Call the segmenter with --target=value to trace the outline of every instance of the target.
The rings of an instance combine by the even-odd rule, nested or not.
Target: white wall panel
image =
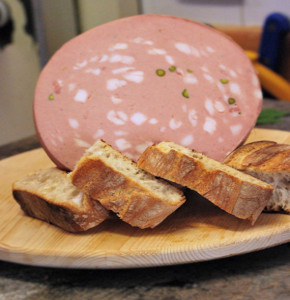
[[[142,13],[150,13],[167,14],[190,18],[201,22],[224,25],[262,25],[265,18],[269,13],[278,11],[283,13],[290,17],[290,0],[141,0],[142,8]]]

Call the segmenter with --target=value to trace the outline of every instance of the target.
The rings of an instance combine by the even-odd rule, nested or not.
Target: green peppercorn
[[[165,70],[161,69],[157,69],[156,72],[157,76],[161,77],[165,76],[166,73]]]
[[[229,82],[229,80],[227,79],[220,79],[220,82],[223,84],[228,84]]]
[[[236,102],[235,98],[231,97],[228,98],[228,103],[231,105],[236,103]]]
[[[49,93],[48,100],[54,100],[54,94],[52,92],[50,95]]]
[[[169,71],[171,72],[175,72],[176,70],[176,66],[173,65],[169,67]]]
[[[193,73],[193,70],[188,68],[187,71],[189,73]]]
[[[190,98],[189,93],[187,89],[184,89],[182,92],[182,96],[186,98],[189,98],[189,96]]]

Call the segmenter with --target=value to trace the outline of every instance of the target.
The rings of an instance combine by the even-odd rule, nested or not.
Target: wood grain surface
[[[0,229],[0,259],[7,261],[31,265],[72,268],[123,268],[167,265],[201,261],[230,256],[262,249],[288,242],[290,238],[290,215],[263,213],[253,227],[246,221],[238,219],[224,212],[206,200],[193,193],[188,196],[188,201],[178,210],[156,228],[143,230],[132,227],[118,220],[110,220],[106,221],[98,227],[81,234],[68,233],[54,226],[33,218],[26,216],[12,197],[11,188],[12,182],[35,170],[49,167],[53,165],[42,149],[36,149],[0,161]],[[264,129],[254,129],[246,142],[258,140],[272,140],[282,143],[290,144],[290,132]]]

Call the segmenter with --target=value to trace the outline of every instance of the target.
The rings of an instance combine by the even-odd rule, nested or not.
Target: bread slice
[[[15,199],[20,205],[24,212],[28,215],[53,224],[69,232],[78,232],[85,231],[99,224],[109,216],[109,212],[96,201],[92,200],[84,194],[73,185],[68,177],[67,173],[56,168],[50,168],[37,171],[26,176],[26,177],[15,182],[12,187],[13,195]]]
[[[154,176],[138,168],[136,164],[106,143],[99,139],[93,146],[89,148],[77,164],[70,176],[73,184],[94,199],[96,199],[106,208],[113,211],[124,221],[134,226],[142,228],[155,227],[160,223],[169,215],[185,202],[185,198],[182,192],[165,181],[156,179]]]
[[[241,146],[225,158],[224,163],[232,167],[258,178],[270,184],[275,188],[269,202],[265,208],[266,211],[278,211],[290,214],[290,145],[282,144],[277,144],[276,142],[268,141],[258,141]]]
[[[193,150],[188,149],[170,142],[165,141],[147,148],[140,157],[138,161],[138,166],[155,175],[166,179],[187,187],[197,192],[225,211],[241,219],[249,219],[253,225],[266,205],[271,196],[273,188],[268,184],[207,157],[204,155]]]

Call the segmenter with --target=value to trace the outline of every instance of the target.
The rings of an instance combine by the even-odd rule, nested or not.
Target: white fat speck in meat
[[[167,52],[163,49],[153,48],[154,49],[150,49],[146,52],[150,55],[165,55],[166,53]]]
[[[219,137],[218,140],[219,143],[223,143],[224,141],[225,140],[221,137]]]
[[[122,58],[122,55],[118,54],[114,54],[116,55],[112,55],[109,60],[111,63],[121,62]]]
[[[113,95],[112,94],[111,99],[114,104],[118,104],[122,102],[123,100],[120,98],[116,97]]]
[[[139,112],[135,113],[130,117],[131,122],[138,126],[142,125],[147,119],[147,118],[143,113]]]
[[[70,127],[74,128],[75,129],[79,127],[79,123],[78,120],[70,118],[68,120]]]
[[[89,61],[92,62],[96,62],[98,60],[98,56],[94,56],[92,57],[91,57]]]
[[[205,79],[211,83],[215,82],[214,81],[213,77],[208,74],[204,73],[203,76]]]
[[[233,135],[235,135],[239,134],[239,133],[242,129],[242,124],[234,124],[236,125],[232,125],[231,124],[230,129]]]
[[[123,50],[128,48],[128,44],[126,43],[118,43],[116,44],[110,48],[109,47],[109,51],[119,50]]]
[[[184,83],[189,84],[197,84],[198,82],[197,78],[193,75],[191,74],[187,74],[183,77]]]
[[[193,55],[197,57],[200,57],[200,52],[194,47],[185,43],[182,43],[178,42],[180,43],[175,43],[175,48],[181,52],[186,54],[189,55]]]
[[[230,75],[235,78],[237,77],[237,73],[233,70],[229,70]]]
[[[239,95],[241,94],[240,85],[236,83],[230,83],[229,86],[231,93]]]
[[[203,66],[202,68],[201,66],[201,70],[205,72],[209,72],[209,69],[207,67]]]
[[[141,37],[136,37],[138,38],[133,39],[133,42],[137,44],[138,44],[153,45],[154,43],[150,40],[145,40]]]
[[[101,69],[99,68],[91,69],[93,68],[87,68],[89,69],[85,69],[87,70],[84,72],[89,73],[96,75],[100,75],[101,71]]]
[[[222,64],[220,64],[219,67],[220,69],[225,70],[226,70],[226,66]]]
[[[102,55],[99,61],[101,63],[106,62],[109,58],[110,57],[106,54]]]
[[[171,57],[173,56],[167,55],[166,54],[165,59],[170,65],[174,65],[175,63],[174,59]]]
[[[207,98],[205,101],[205,107],[207,111],[208,111],[210,115],[213,115],[215,111],[214,109],[213,102],[211,99]]]
[[[104,134],[105,133],[103,129],[98,129],[97,131],[93,136],[94,139],[97,139],[103,136]]]
[[[191,46],[191,54],[192,54],[197,57],[200,57],[200,54],[199,49],[198,51],[195,47]]]
[[[225,111],[225,107],[222,102],[217,101],[216,100],[214,105],[217,111],[221,113]]]
[[[206,52],[202,49],[200,51],[201,55],[206,56],[204,57],[208,57],[208,53]]]
[[[182,123],[182,121],[177,121],[173,118],[171,118],[169,122],[169,127],[174,130],[179,129],[177,128],[181,127]]]
[[[127,115],[123,112],[122,111],[118,111],[110,110],[107,114],[107,119],[116,125],[124,125],[128,119]]]
[[[205,121],[203,125],[203,127],[204,131],[205,131],[211,134],[212,135],[216,129],[216,120],[210,117],[206,117]]]
[[[76,64],[73,68],[74,70],[78,70],[86,66],[87,64],[87,60],[83,60],[85,61]]]
[[[155,118],[151,118],[148,122],[150,123],[148,124],[153,124],[153,125],[158,123],[158,120]]]
[[[134,69],[136,68],[132,67],[123,67],[121,68],[120,68],[112,70],[112,73],[115,74],[123,73]]]
[[[212,53],[216,52],[215,51],[211,46],[206,46],[206,48],[207,52]]]
[[[118,131],[114,131],[114,135],[117,136],[124,136],[128,134],[128,132],[126,131],[120,130],[116,130]]]
[[[135,61],[134,57],[131,56],[127,56],[126,55],[122,56],[122,58],[121,63],[126,64],[131,64]]]
[[[131,144],[125,139],[123,138],[119,138],[121,139],[117,139],[115,142],[115,143],[117,147],[120,151],[123,151],[127,149],[131,148]]]
[[[186,146],[184,147],[188,146],[193,143],[194,139],[193,135],[191,134],[190,134],[186,136],[180,141],[181,145]]]
[[[83,140],[78,138],[74,138],[75,144],[79,147],[83,148],[87,148],[92,147],[90,146],[92,145],[87,142]]]
[[[115,78],[113,78],[108,80],[106,86],[108,90],[115,90],[121,87],[126,85],[128,83],[124,80],[122,80]]]
[[[163,126],[160,128],[160,132],[165,132],[166,128],[167,127]]]
[[[75,96],[74,95],[74,99],[75,101],[85,103],[87,100],[88,95],[87,91],[83,89],[79,89]]]
[[[124,78],[129,81],[137,83],[141,83],[143,81],[144,77],[144,72],[142,71],[133,71],[123,75]]]
[[[255,89],[254,92],[254,96],[260,99],[262,99],[262,93],[260,89]]]
[[[189,45],[185,43],[175,43],[175,48],[181,52],[186,54],[189,55],[191,54],[191,49],[190,45]]]
[[[259,86],[259,81],[258,77],[254,74],[252,76],[252,82],[255,87]]]
[[[190,122],[192,125],[192,126],[196,127],[197,126],[197,122],[198,118],[196,110],[192,109],[191,109],[188,114],[188,118]]]
[[[116,55],[112,55],[109,60],[112,63],[117,63],[119,62],[125,64],[131,64],[135,61],[134,57],[125,55],[115,54]]]

